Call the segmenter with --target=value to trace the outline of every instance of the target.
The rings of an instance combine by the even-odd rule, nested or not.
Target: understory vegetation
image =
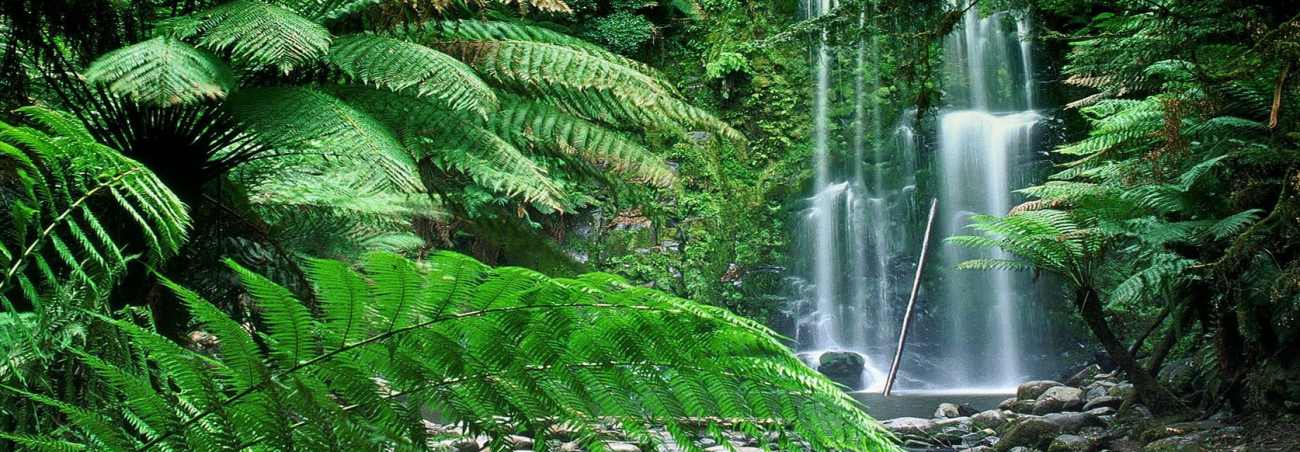
[[[1297,238],[1297,153],[1300,143],[1300,95],[1292,73],[1300,50],[1300,11],[1295,5],[1272,2],[1203,1],[1183,2],[1030,2],[1046,23],[1045,37],[1065,44],[1061,74],[1069,101],[1064,108],[1083,119],[1077,139],[1052,151],[1058,167],[1046,182],[1020,190],[1029,200],[1002,217],[982,217],[974,226],[980,235],[951,239],[967,246],[1002,248],[1017,259],[972,261],[963,266],[980,269],[1022,269],[1060,274],[1067,283],[1071,301],[1109,357],[1127,373],[1150,408],[1167,413],[1192,409],[1277,412],[1300,409],[1300,394],[1295,391],[1300,369],[1289,357],[1300,350]],[[1171,388],[1154,378],[1171,358],[1191,360],[1197,367],[1199,388]]]
[[[607,450],[611,425],[648,450],[669,441],[695,451],[697,435],[745,434],[769,450],[896,450],[896,440],[838,385],[800,361],[773,325],[782,322],[792,205],[809,194],[809,38],[834,28],[833,43],[877,41],[873,99],[892,120],[933,118],[947,89],[938,81],[943,43],[966,7],[948,1],[844,0],[822,18],[806,19],[797,0],[5,0],[0,9],[0,450],[429,450],[457,435],[484,435],[493,451],[526,434],[541,451],[558,431],[584,450]],[[984,0],[969,6],[986,12],[1011,9],[1033,16],[1063,136],[1047,156],[1053,175],[1018,192],[1024,202],[1002,215],[985,215],[949,243],[1010,253],[935,271],[1021,270],[1060,278],[1071,323],[1082,325],[1156,415],[1300,412],[1300,225],[1300,4],[1259,0]],[[1176,385],[1157,376],[1172,361],[1191,362],[1196,383]],[[914,195],[924,206],[933,188],[920,176]],[[456,424],[454,435],[430,425]]]

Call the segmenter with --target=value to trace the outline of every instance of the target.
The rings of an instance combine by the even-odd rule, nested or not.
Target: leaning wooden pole
[[[918,293],[931,235],[933,224],[937,211],[937,197],[931,203],[926,227],[913,284],[901,328],[896,351],[884,386],[882,395],[886,397],[890,396],[893,384],[896,378],[904,348],[905,343],[914,306]]]

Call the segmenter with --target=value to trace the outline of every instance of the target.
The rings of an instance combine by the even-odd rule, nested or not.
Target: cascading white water
[[[841,164],[834,164],[831,111],[832,73],[836,63],[826,34],[816,42],[813,55],[815,87],[814,106],[814,187],[799,225],[800,249],[811,251],[810,268],[801,278],[807,285],[795,332],[801,354],[814,363],[825,352],[852,352],[864,357],[865,365],[858,383],[864,387],[883,384],[884,365],[889,351],[883,347],[896,333],[889,273],[891,204],[897,200],[897,190],[886,189],[882,161],[880,106],[871,93],[879,89],[877,71],[863,70],[877,58],[874,39],[861,40],[855,47],[853,78],[852,158]],[[836,0],[807,0],[805,4],[807,17],[817,17],[835,8]],[[865,25],[865,14],[860,17],[860,26]]]
[[[797,250],[807,257],[795,278],[798,298],[794,336],[801,356],[815,365],[825,352],[852,352],[865,358],[859,389],[878,389],[895,347],[916,247],[921,233],[909,230],[917,224],[917,185],[926,186],[939,198],[942,215],[933,240],[961,233],[971,214],[1005,214],[1013,204],[1012,188],[1024,185],[1021,163],[1033,154],[1036,131],[1043,118],[1035,112],[1028,21],[1017,20],[1013,31],[1007,12],[981,18],[975,8],[968,8],[962,25],[945,41],[945,90],[951,105],[939,111],[933,177],[918,184],[916,172],[921,170],[918,115],[915,110],[903,112],[890,133],[882,128],[882,106],[875,93],[880,91],[878,35],[871,33],[851,47],[834,49],[826,31],[813,44],[814,191],[797,220]],[[904,368],[904,389],[913,383],[933,388],[999,389],[1014,385],[1029,373],[1020,363],[1023,333],[1019,304],[1033,291],[1021,275],[956,271],[956,264],[977,255],[945,244],[935,255],[942,269],[929,296],[920,336],[912,340],[925,344],[927,368]],[[835,85],[836,74],[851,71],[851,123],[834,113],[845,91]],[[806,14],[814,18],[836,8],[836,0],[805,0]],[[865,15],[859,18],[859,27],[867,27]]]
[[[952,99],[953,106],[941,112],[938,121],[938,156],[941,222],[939,230],[947,236],[968,234],[969,217],[974,214],[1005,215],[1013,205],[1013,190],[1022,185],[1024,162],[1031,159],[1036,145],[1036,130],[1044,118],[1033,109],[1034,81],[1027,20],[1017,20],[1014,33],[1005,28],[1006,12],[982,18],[974,7],[967,9],[959,32],[948,37],[945,58],[963,63],[948,65],[947,83],[962,84],[965,98]],[[1022,300],[1032,298],[1036,292],[1025,276],[1007,271],[967,272],[957,271],[946,274],[937,301],[945,307],[950,326],[946,355],[954,367],[967,370],[958,374],[958,384],[969,387],[1012,387],[1026,377],[1020,358],[1027,351],[1021,337],[1035,333],[1022,326]],[[941,263],[950,270],[963,261],[978,257],[1010,258],[1001,252],[983,255],[946,243],[941,249]],[[1018,64],[1013,64],[1014,53],[1020,53]],[[1010,43],[1013,35],[1019,43]]]

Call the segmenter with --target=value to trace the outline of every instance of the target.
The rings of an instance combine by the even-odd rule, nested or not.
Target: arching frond
[[[682,131],[697,128],[718,133],[730,140],[743,143],[744,136],[714,116],[675,97],[661,88],[648,76],[625,66],[614,64],[577,49],[559,45],[521,41],[476,41],[447,43],[439,46],[466,62],[490,82],[522,94],[544,99],[586,118],[611,124],[648,129]]]
[[[418,191],[420,186],[414,158],[398,140],[393,131],[367,114],[330,95],[314,89],[281,87],[248,89],[240,91],[229,99],[226,106],[252,129],[268,147],[281,150],[285,160],[303,162],[294,171],[311,171],[313,165],[325,165],[332,161],[366,162],[378,165],[393,186],[407,191]]]
[[[6,200],[7,210],[0,221],[0,285],[0,308],[13,313],[15,296],[37,307],[44,298],[68,299],[73,291],[82,291],[91,300],[106,295],[136,253],[152,266],[175,254],[186,240],[190,218],[185,205],[146,167],[97,142],[68,114],[28,106],[20,110],[53,134],[37,128],[0,124],[0,197]]]
[[[357,163],[353,166],[328,168],[319,175],[294,174],[290,177],[268,177],[248,188],[249,202],[284,247],[300,254],[342,259],[354,259],[369,251],[410,252],[425,245],[423,241],[412,233],[412,222],[418,218],[445,219],[447,213],[424,193],[397,191],[375,179],[369,167]]]
[[[799,441],[813,450],[895,450],[885,432],[827,378],[803,365],[765,326],[715,307],[697,304],[601,274],[558,280],[522,268],[491,268],[459,254],[441,253],[422,263],[383,253],[367,255],[358,271],[341,262],[315,261],[308,267],[320,312],[313,314],[283,287],[232,263],[260,312],[265,351],[255,346],[253,336],[192,292],[173,287],[208,330],[222,335],[218,357],[211,359],[184,349],[127,321],[110,323],[131,337],[130,347],[149,362],[108,363],[85,354],[92,370],[128,402],[107,407],[125,416],[100,416],[98,412],[38,394],[23,393],[66,414],[75,433],[69,441],[108,451],[159,448],[206,451],[243,447],[325,450],[438,449],[444,444],[427,432],[420,418],[401,415],[432,410],[499,445],[514,432],[530,432],[541,443],[553,425],[578,430],[577,441],[585,448],[602,449],[601,425],[609,420],[654,448],[666,440],[646,433],[652,425],[664,425],[677,443],[694,445],[693,429],[717,431],[725,426],[755,438],[764,447],[786,450]],[[128,376],[154,372],[168,384],[142,385]],[[186,410],[150,401],[181,400]]]
[[[344,18],[350,15],[360,13],[371,7],[387,4],[400,4],[407,3],[411,0],[281,0],[280,2],[308,17],[318,20],[325,21]],[[480,7],[493,3],[497,3],[537,9],[539,11],[551,13],[571,13],[572,10],[565,1],[559,0],[425,0],[422,4],[430,6],[433,10],[442,11],[449,7],[461,4],[468,4]]]
[[[98,58],[85,72],[85,76],[90,83],[107,87],[110,92],[140,103],[161,106],[179,105],[223,98],[236,86],[233,75],[226,64],[207,51],[196,49],[185,43],[167,36],[161,36],[110,52]]]
[[[325,57],[330,47],[331,35],[324,27],[285,8],[258,0],[238,0],[167,22],[160,27],[163,34],[194,42],[203,47],[229,53],[237,63],[256,67],[272,67],[286,73],[296,67],[314,63]]]
[[[674,178],[674,174],[664,161],[651,153],[645,147],[625,136],[547,105],[531,101],[515,100],[508,103],[505,108],[493,115],[490,121],[496,133],[509,139],[518,146],[530,145],[540,147],[555,154],[576,157],[596,165],[609,168],[656,185],[668,185]]]
[[[364,88],[341,87],[334,90],[353,105],[397,129],[400,134],[402,143],[415,158],[432,164],[441,169],[466,174],[478,185],[511,196],[518,196],[529,202],[534,202],[563,211],[563,195],[547,175],[546,170],[509,142],[501,138],[478,119],[441,110],[427,102],[390,92]]]
[[[467,41],[525,41],[559,45],[581,50],[596,58],[618,65],[627,66],[650,76],[665,90],[676,93],[676,88],[663,79],[659,71],[651,66],[615,53],[588,41],[544,27],[507,21],[496,21],[465,19],[458,20],[429,21],[421,23],[405,25],[390,32],[417,42],[429,43]]]
[[[484,115],[496,108],[497,100],[494,92],[467,66],[455,58],[421,45],[393,38],[366,34],[342,36],[335,40],[330,49],[329,62],[347,75],[362,83],[418,97],[432,97],[440,100],[453,109],[471,111]]]
[[[565,210],[563,202],[564,196],[546,174],[546,170],[514,146],[485,127],[453,116],[446,116],[437,121],[412,126],[403,133],[403,142],[420,158],[427,159],[439,168],[463,173],[471,177],[475,183],[485,188],[512,196],[518,196],[529,202],[535,202],[560,211]]]

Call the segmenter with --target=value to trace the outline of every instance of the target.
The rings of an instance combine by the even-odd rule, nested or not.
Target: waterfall
[[[1005,215],[1013,206],[1013,192],[1026,178],[1023,163],[1031,159],[1037,146],[1036,133],[1044,117],[1032,109],[1034,86],[1027,19],[1016,20],[1014,32],[1005,29],[1006,12],[981,17],[974,7],[966,9],[960,32],[950,35],[945,44],[946,58],[964,63],[947,65],[946,83],[965,86],[949,91],[966,95],[950,100],[952,106],[940,112],[938,123],[938,148],[940,228],[945,236],[968,234],[969,217],[974,214]],[[1025,275],[1006,271],[948,271],[935,301],[946,309],[950,327],[945,353],[954,367],[961,369],[956,383],[969,387],[995,388],[1013,386],[1027,377],[1020,359],[1027,351],[1022,339],[1033,333],[1022,320],[1037,291]],[[1010,258],[1002,252],[981,254],[946,243],[940,250],[941,264],[950,270],[963,261],[977,257]]]
[[[879,33],[865,33],[863,39],[836,49],[827,30],[813,39],[813,186],[795,220],[796,274],[791,278],[795,292],[794,337],[799,355],[815,367],[827,352],[858,354],[866,362],[856,389],[873,390],[880,387],[895,346],[920,234],[912,229],[930,195],[938,196],[941,210],[934,240],[965,233],[971,214],[1005,214],[1016,202],[1013,189],[1024,185],[1029,175],[1019,168],[1033,156],[1042,117],[1035,106],[1029,22],[1004,12],[981,18],[975,8],[968,8],[959,29],[945,39],[945,105],[934,124],[919,124],[916,110],[903,111],[886,131],[882,102],[875,97],[882,87],[877,67],[881,58]],[[1025,333],[1023,308],[1038,293],[1024,275],[1001,272],[971,272],[954,270],[960,261],[985,256],[944,244],[933,255],[938,262],[927,281],[926,310],[914,341],[924,344],[926,365],[902,369],[907,379],[900,387],[1003,389],[1034,373],[1021,365]],[[836,8],[836,0],[804,0],[806,17],[817,17]],[[923,130],[937,130],[933,158],[921,159]],[[927,169],[932,178],[918,182],[917,173]],[[870,26],[864,13],[856,24],[865,30]],[[852,109],[834,108],[842,102],[852,102]],[[848,88],[835,84],[840,73]],[[928,191],[918,195],[918,185]]]
[[[852,90],[853,113],[850,137],[852,153],[837,160],[834,150],[831,110],[832,74],[836,63],[827,33],[823,33],[814,44],[813,60],[814,96],[813,100],[814,176],[813,193],[798,221],[800,249],[811,252],[811,266],[800,275],[803,306],[799,307],[795,335],[800,353],[813,365],[824,352],[849,352],[861,355],[866,363],[857,385],[864,387],[881,386],[890,351],[885,346],[896,337],[896,318],[889,272],[891,245],[897,238],[890,233],[899,191],[888,187],[885,174],[886,148],[880,139],[882,127],[880,106],[873,96],[880,86],[878,71],[866,69],[878,59],[877,42],[874,38],[861,40],[853,47]],[[807,17],[816,17],[836,7],[835,0],[807,0],[805,4]],[[859,16],[859,26],[866,27],[864,14]]]

